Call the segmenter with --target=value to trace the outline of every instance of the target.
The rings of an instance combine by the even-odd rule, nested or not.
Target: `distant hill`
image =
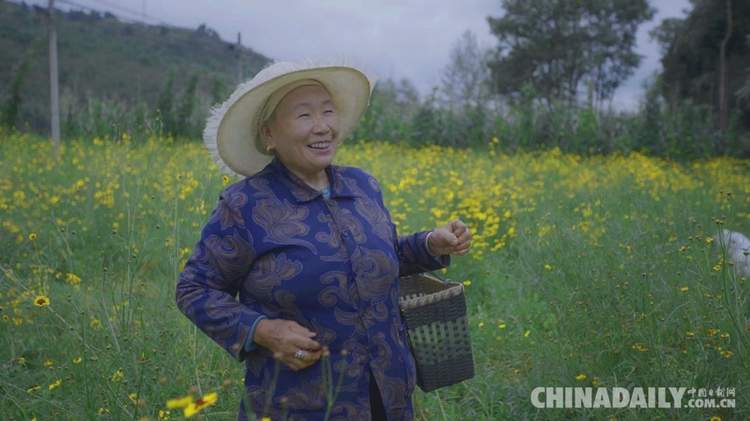
[[[109,13],[72,11],[66,12],[58,11],[58,44],[59,80],[64,128],[66,123],[72,131],[79,113],[130,113],[135,112],[152,114],[159,105],[172,100],[176,121],[179,107],[190,113],[194,120],[204,117],[209,104],[224,99],[237,84],[238,62],[242,59],[244,78],[252,76],[272,60],[247,48],[241,48],[239,56],[235,43],[221,40],[216,32],[203,26],[193,30],[122,22]],[[0,2],[0,112],[5,122],[8,118],[15,85],[19,87],[15,102],[20,104],[14,124],[18,126],[27,122],[36,131],[47,133],[49,125],[49,75],[47,11],[43,8]],[[192,104],[180,104],[188,99],[191,78],[196,80]],[[171,73],[173,77],[172,92],[167,92]]]

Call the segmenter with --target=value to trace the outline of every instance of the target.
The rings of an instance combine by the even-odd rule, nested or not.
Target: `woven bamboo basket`
[[[463,284],[449,281],[444,282],[429,275],[422,274],[401,278],[400,283],[400,306],[411,350],[416,362],[417,372],[417,384],[425,393],[472,378],[474,374],[474,368]]]

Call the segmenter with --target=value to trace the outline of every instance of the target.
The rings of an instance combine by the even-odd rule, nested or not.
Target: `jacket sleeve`
[[[376,180],[372,178],[371,185],[377,188],[375,196],[376,202],[383,210],[387,217],[392,230],[392,236],[394,240],[394,247],[399,260],[399,268],[400,276],[402,277],[425,272],[428,270],[437,270],[450,266],[450,255],[433,256],[427,249],[427,237],[430,231],[424,231],[415,233],[410,235],[398,236],[395,226],[393,223],[389,212],[385,206],[380,187]]]
[[[427,236],[430,231],[419,232],[409,235],[397,237],[396,230],[394,225],[394,231],[395,245],[399,260],[400,276],[403,277],[432,270],[437,270],[450,266],[450,255],[432,256],[427,249]]]
[[[175,296],[178,309],[202,331],[239,361],[245,360],[248,353],[245,347],[252,329],[258,320],[264,316],[251,310],[246,306],[235,299],[255,259],[251,235],[244,222],[241,211],[244,201],[234,199],[228,190],[221,194],[220,200],[209,221],[204,228],[200,239],[179,277]]]

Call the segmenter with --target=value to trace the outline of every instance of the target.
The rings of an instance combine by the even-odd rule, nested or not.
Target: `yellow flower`
[[[37,234],[32,232],[32,233],[29,234],[29,240],[35,240],[37,238]]]
[[[48,386],[50,390],[51,390],[61,385],[61,380],[58,379],[58,380],[53,383],[52,383]]]
[[[211,392],[200,398],[194,402],[189,403],[185,409],[184,414],[186,418],[189,418],[196,414],[205,407],[215,404],[218,400],[218,396],[215,392]]]
[[[478,327],[482,327],[484,326],[484,322],[480,322],[479,324],[478,322]]]
[[[225,186],[229,181],[229,177],[226,175],[225,174],[222,178],[222,182]]]
[[[34,300],[34,304],[39,307],[48,306],[50,305],[50,301],[46,296],[42,295],[38,295]]]
[[[469,280],[465,280],[464,282],[463,280],[463,285],[467,286],[471,285],[471,281]]]
[[[507,326],[504,324],[499,324],[498,327],[499,329],[503,329]]]
[[[82,360],[82,358],[81,357],[77,357],[73,359],[73,363],[75,364],[79,364]]]
[[[184,397],[171,399],[167,401],[167,408],[172,409],[186,407],[190,404],[193,403],[193,397],[189,395]]]
[[[584,374],[581,374],[575,377],[575,379],[579,381],[585,380],[588,377]]]
[[[123,373],[121,369],[117,369],[119,370],[117,371],[111,376],[110,381],[116,382],[121,380],[123,376]]]
[[[547,264],[545,264],[544,268],[547,270],[551,270],[554,268],[551,265]]]
[[[713,270],[718,271],[722,270],[721,269],[721,265],[718,264],[714,266],[713,269]]]
[[[67,273],[65,277],[65,281],[70,284],[77,284],[81,282],[81,278],[76,275],[71,273]]]
[[[524,333],[524,337],[528,337],[530,334],[530,330],[528,330]]]
[[[94,329],[98,329],[101,328],[102,324],[100,320],[92,316],[91,317],[90,327]]]
[[[680,288],[681,293],[682,292],[684,292],[688,291],[689,288],[687,287],[684,287]]]
[[[30,393],[40,390],[40,386],[34,386],[32,387],[26,390]]]
[[[707,244],[708,242],[709,244],[714,242],[714,239],[711,237],[707,237],[706,240]]]
[[[47,359],[46,361],[45,359],[44,366],[47,367],[53,365],[53,360],[51,359]]]
[[[717,416],[713,416],[710,420],[711,421],[721,421],[721,418]]]

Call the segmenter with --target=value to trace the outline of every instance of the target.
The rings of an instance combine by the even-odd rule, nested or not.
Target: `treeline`
[[[491,142],[505,151],[528,150],[557,147],[566,152],[586,155],[636,151],[678,159],[691,159],[719,155],[750,158],[750,3],[730,0],[692,0],[694,8],[684,19],[666,19],[649,35],[661,45],[663,70],[647,87],[637,110],[621,111],[612,101],[614,93],[640,63],[640,57],[635,52],[635,34],[639,25],[653,17],[654,11],[645,0],[625,2],[588,1],[502,0],[505,15],[499,18],[487,18],[492,32],[498,39],[498,48],[483,52],[471,31],[467,31],[452,47],[450,64],[444,69],[442,83],[423,100],[418,100],[410,83],[388,81],[376,88],[370,108],[355,135],[360,138],[403,141],[418,145],[427,144],[482,147]]]
[[[523,96],[509,104],[494,104],[490,107],[475,106],[459,109],[438,106],[434,95],[429,96],[426,100],[410,103],[399,97],[398,88],[391,80],[375,89],[370,107],[354,135],[358,139],[404,142],[414,145],[435,145],[459,147],[486,148],[491,142],[494,149],[509,152],[557,147],[563,152],[585,155],[638,151],[652,155],[687,160],[726,154],[737,157],[750,158],[750,136],[740,125],[741,113],[735,112],[726,131],[716,129],[716,116],[704,107],[688,102],[670,106],[651,91],[636,111],[624,111],[597,108],[593,103],[585,102],[573,106],[560,102],[549,104],[542,103],[531,85],[526,88]]]
[[[624,111],[611,101],[615,92],[641,62],[635,51],[635,33],[641,24],[653,18],[655,11],[646,0],[611,2],[603,0],[568,1],[526,0],[500,0],[504,14],[487,20],[499,43],[493,50],[482,50],[470,29],[455,42],[440,84],[422,96],[409,80],[382,80],[376,87],[364,118],[354,134],[354,138],[424,145],[483,148],[490,144],[507,152],[557,147],[566,152],[585,155],[637,151],[678,159],[692,159],[723,154],[750,159],[750,3],[733,0],[692,0],[693,10],[683,19],[666,19],[650,35],[661,46],[663,71],[648,86],[638,108]],[[138,54],[135,66],[126,75],[109,67],[109,74],[91,76],[106,88],[81,93],[70,73],[63,80],[62,120],[64,137],[118,138],[122,132],[145,136],[156,135],[198,140],[210,105],[224,100],[236,83],[237,52],[204,25],[194,31],[123,24],[108,14],[92,16],[71,11],[68,19],[85,36],[94,31],[111,35],[107,39],[117,44],[96,46],[93,51],[120,50]],[[0,92],[0,119],[8,126],[15,126],[29,115],[41,115],[19,105],[31,93],[25,80],[43,63],[31,53],[19,54],[7,92]],[[246,76],[254,75],[268,60],[247,50],[242,53],[251,57]],[[185,55],[182,42],[188,42],[194,49],[212,49],[214,56],[205,54]],[[181,65],[169,67],[157,52],[167,49]],[[46,126],[34,119],[29,128],[44,131]],[[167,48],[154,37],[173,36]],[[123,86],[115,95],[105,95],[113,85]],[[36,49],[30,31],[28,52]],[[143,51],[133,46],[139,43],[151,46]]]

